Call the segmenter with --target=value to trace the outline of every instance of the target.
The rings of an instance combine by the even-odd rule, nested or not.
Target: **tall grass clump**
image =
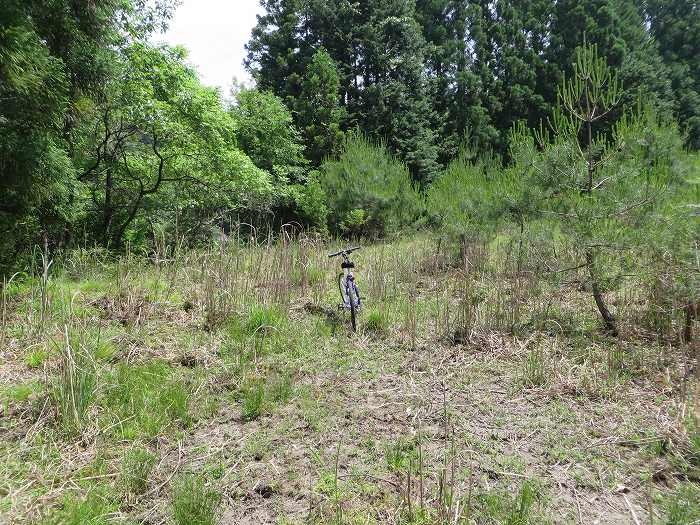
[[[414,186],[408,169],[404,164],[389,153],[385,144],[374,141],[358,133],[347,135],[339,158],[326,161],[322,166],[320,181],[328,197],[329,223],[332,233],[357,237],[380,237],[415,223],[420,216],[424,206],[420,194]]]
[[[148,478],[156,462],[156,456],[151,453],[146,449],[141,447],[133,447],[126,452],[122,461],[120,481],[123,491],[128,495],[138,495],[142,494],[146,491]]]
[[[202,478],[194,474],[183,474],[174,484],[172,499],[172,508],[173,520],[176,525],[214,525],[216,521],[217,509],[221,500],[220,494],[207,486]]]
[[[84,499],[75,494],[69,494],[64,496],[61,508],[51,514],[39,523],[42,525],[108,525],[113,522],[112,515],[117,511],[118,506],[113,497],[105,490],[97,490],[90,492]]]
[[[96,386],[96,374],[94,362],[87,349],[77,341],[69,336],[67,327],[64,336],[64,343],[60,350],[60,370],[53,387],[53,396],[57,406],[59,418],[62,428],[70,435],[80,434],[85,426],[88,409],[94,399]]]

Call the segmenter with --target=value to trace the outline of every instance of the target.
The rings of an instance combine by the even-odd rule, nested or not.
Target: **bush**
[[[346,138],[342,153],[338,159],[326,161],[321,168],[321,183],[328,197],[329,223],[332,233],[356,237],[377,238],[415,224],[423,212],[424,204],[419,193],[413,184],[407,167],[389,153],[384,145],[373,141],[359,134],[351,134]]]
[[[496,182],[500,173],[486,163],[479,161],[473,161],[463,154],[449,165],[443,173],[430,187],[427,197],[427,208],[433,222],[444,230],[448,235],[465,240],[475,240],[492,227],[499,213],[496,194],[497,186]]]

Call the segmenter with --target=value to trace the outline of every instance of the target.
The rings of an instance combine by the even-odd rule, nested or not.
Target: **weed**
[[[268,390],[268,396],[271,401],[282,403],[286,403],[292,396],[294,384],[294,378],[291,373],[285,372],[287,373],[276,373],[268,382],[269,387]]]
[[[139,495],[145,493],[148,478],[155,464],[156,456],[150,453],[147,449],[140,447],[133,447],[126,452],[122,461],[120,478],[123,491],[128,495]]]
[[[49,515],[42,523],[42,525],[109,525],[112,521],[109,516],[116,511],[118,507],[111,496],[104,490],[96,490],[91,492],[84,498],[72,494],[64,497],[60,509]]]
[[[87,411],[94,398],[96,383],[96,374],[93,363],[83,347],[73,348],[68,336],[68,332],[66,327],[65,344],[61,349],[61,355],[60,372],[53,389],[53,396],[57,406],[60,421],[63,428],[71,435],[80,433],[84,427]]]
[[[546,384],[548,380],[548,374],[547,360],[544,349],[539,345],[529,351],[524,361],[521,376],[522,384],[526,387],[540,387]]]
[[[49,356],[49,352],[44,348],[39,348],[31,351],[25,358],[25,362],[28,367],[34,369],[39,368],[45,363]]]
[[[242,394],[242,419],[245,421],[252,421],[260,417],[263,413],[265,398],[265,384],[263,380],[258,378],[247,381],[249,382],[244,386]]]
[[[665,518],[663,523],[666,525],[685,525],[700,522],[700,489],[697,485],[690,483],[684,483],[679,485],[673,493],[667,496],[661,498],[660,505],[665,512]]]
[[[207,486],[202,478],[194,474],[183,474],[174,484],[172,499],[172,507],[173,519],[176,525],[215,525],[217,510],[221,500],[220,494]]]
[[[278,308],[261,305],[254,305],[251,309],[246,323],[245,324],[245,330],[250,333],[255,334],[266,333],[276,328],[281,324],[283,316],[281,312]]]
[[[533,508],[539,496],[535,485],[530,481],[525,480],[515,496],[499,491],[491,491],[477,496],[478,511],[483,521],[490,523],[501,523],[505,525],[526,525],[543,522],[533,516]]]
[[[372,307],[366,313],[363,325],[364,329],[371,333],[378,334],[384,333],[387,329],[388,325],[388,315],[386,309],[381,309],[376,307]]]
[[[400,438],[395,441],[386,445],[385,450],[385,457],[388,467],[392,470],[396,472],[404,471],[410,468],[415,470],[418,466],[418,450],[415,441],[404,438]]]
[[[173,377],[173,373],[167,363],[160,361],[154,361],[142,366],[119,364],[114,373],[106,377],[107,383],[102,404],[105,409],[106,427],[126,439],[134,439],[138,437],[150,438],[159,434],[163,429],[176,422],[186,426],[192,421],[188,411],[189,393],[186,383]]]

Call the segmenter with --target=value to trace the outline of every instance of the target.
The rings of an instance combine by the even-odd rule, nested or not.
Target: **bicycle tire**
[[[339,273],[337,283],[338,281],[338,286],[341,299],[341,304],[343,304],[347,303],[346,291],[345,282],[345,274],[343,273]]]
[[[356,312],[356,297],[357,291],[354,283],[350,286],[348,286],[348,294],[350,301],[350,307],[351,319],[352,331],[355,332],[357,331]]]

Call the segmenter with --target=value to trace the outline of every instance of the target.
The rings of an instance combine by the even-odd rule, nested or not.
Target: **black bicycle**
[[[355,247],[347,248],[328,255],[330,257],[343,256],[343,261],[341,265],[343,273],[339,274],[338,280],[342,303],[339,307],[341,309],[349,310],[351,315],[351,322],[353,331],[356,331],[356,318],[357,312],[361,307],[361,300],[359,291],[352,270],[355,266],[353,262],[349,260],[349,254],[361,248],[357,246]]]

